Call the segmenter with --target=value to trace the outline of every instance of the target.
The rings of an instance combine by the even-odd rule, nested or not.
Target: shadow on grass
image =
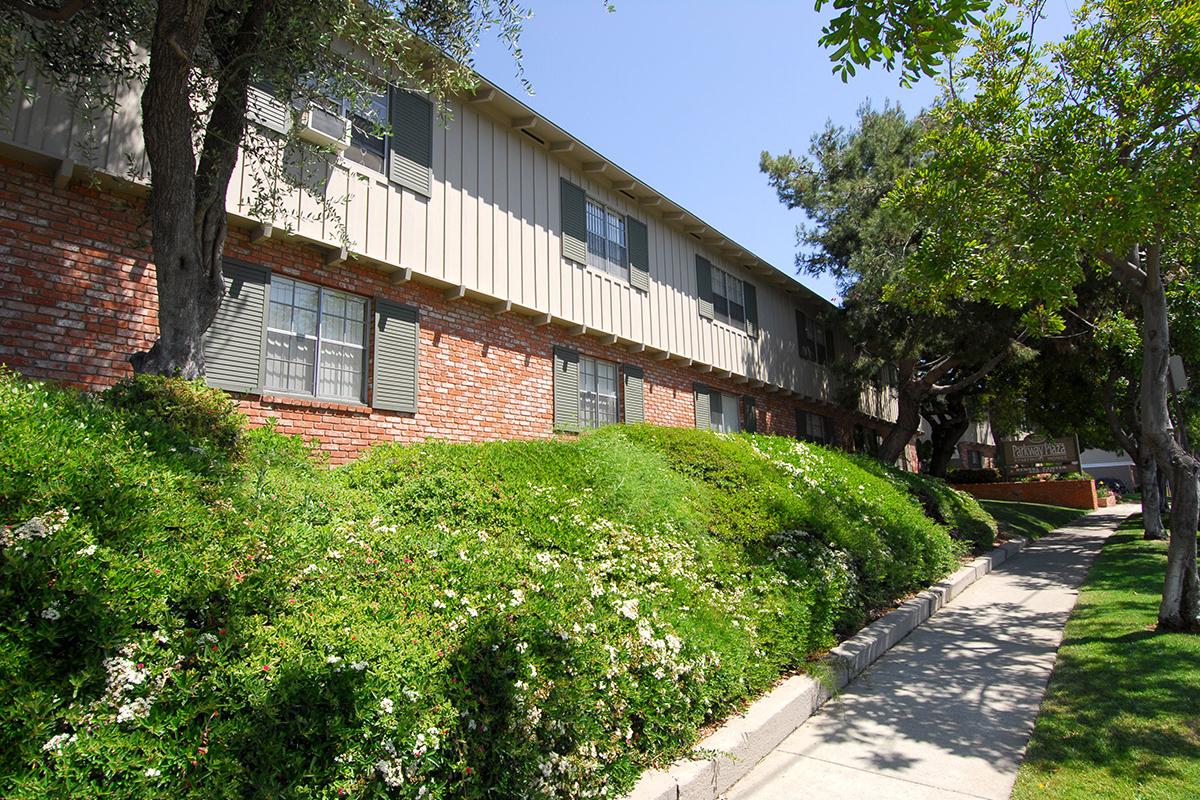
[[[1085,513],[1083,510],[1050,505],[996,500],[980,500],[980,505],[997,520],[1003,533],[1012,536],[1019,536],[1036,539],[1059,527],[1069,524]]]
[[[1186,797],[1200,785],[1200,636],[1154,631],[1165,565],[1165,543],[1142,541],[1139,520],[1134,518],[1112,537],[1094,565],[1069,624],[1059,658],[1019,779],[1014,798],[1095,796],[1112,797]]]

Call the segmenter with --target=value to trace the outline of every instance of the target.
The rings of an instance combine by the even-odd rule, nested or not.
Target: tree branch
[[[1110,251],[1104,251],[1099,254],[1100,259],[1109,267],[1121,283],[1136,283],[1140,288],[1146,277],[1146,272],[1134,262],[1118,256]]]
[[[957,393],[977,382],[998,366],[1009,355],[1009,348],[1006,347],[986,362],[979,369],[967,376],[949,385],[934,385],[931,389],[931,395],[943,395]]]

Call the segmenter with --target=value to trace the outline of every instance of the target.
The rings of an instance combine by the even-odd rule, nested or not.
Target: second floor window
[[[293,394],[303,394],[328,399],[361,402],[363,392],[365,324],[366,302],[363,298],[287,278],[276,276],[271,280],[269,310],[267,323],[266,388]]]
[[[627,255],[626,224],[625,217],[588,198],[586,208],[588,265],[627,280],[629,279],[629,267]]]
[[[595,428],[609,424],[615,424],[618,420],[617,379],[617,365],[585,356],[580,358],[580,425],[584,428]]]
[[[740,329],[745,329],[746,320],[744,292],[744,283],[738,279],[720,269],[714,267],[711,271],[714,313],[717,319]]]
[[[382,127],[388,123],[389,116],[388,97],[386,93],[363,96],[357,104],[358,108],[352,111],[348,102],[343,102],[343,115],[349,118],[351,123],[351,145],[344,152],[344,158],[383,174],[386,167],[387,137],[380,132]]]
[[[796,315],[800,357],[824,366],[834,359],[833,345],[831,332],[820,321],[797,310]]]

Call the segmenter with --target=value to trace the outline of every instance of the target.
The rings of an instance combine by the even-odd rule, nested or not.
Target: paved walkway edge
[[[822,681],[808,675],[792,676],[750,705],[745,712],[732,718],[694,747],[698,758],[679,760],[666,769],[646,771],[626,800],[716,800],[829,700],[833,695],[942,607],[958,596],[962,591],[1024,548],[1027,540],[1017,537],[965,565],[947,578],[916,595],[830,651],[824,660],[829,679]]]

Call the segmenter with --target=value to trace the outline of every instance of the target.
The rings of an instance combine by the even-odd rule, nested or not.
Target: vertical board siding
[[[449,122],[434,118],[429,146],[432,180],[428,196],[404,187],[387,175],[318,157],[303,165],[284,153],[284,167],[316,179],[315,191],[278,187],[283,209],[271,223],[277,228],[329,246],[341,245],[341,229],[324,211],[327,204],[340,210],[351,253],[510,301],[524,309],[551,314],[600,334],[611,334],[730,372],[788,387],[806,397],[828,400],[836,387],[829,370],[799,359],[793,316],[796,300],[767,282],[710,251],[694,237],[665,223],[658,215],[610,188],[607,180],[586,174],[554,155],[485,110],[454,101]],[[27,74],[40,96],[32,103],[18,97],[1,116],[7,127],[0,137],[24,149],[57,158],[70,157],[122,177],[146,173],[136,91],[121,89],[115,112],[102,111],[82,122],[69,100],[56,94],[30,70]],[[630,260],[648,267],[648,276],[633,275],[629,282],[564,259],[562,179],[645,227],[631,224]],[[700,300],[697,267],[700,258],[755,286],[758,337],[703,317],[712,305]],[[249,198],[270,180],[270,170],[244,157],[237,164],[228,194],[229,211],[248,219],[252,214]],[[862,399],[862,409],[894,418],[895,397],[887,392]],[[79,146],[83,126],[89,131],[89,148]]]

